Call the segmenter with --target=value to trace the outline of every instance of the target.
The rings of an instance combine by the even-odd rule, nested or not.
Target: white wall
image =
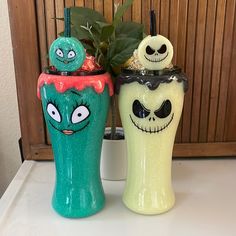
[[[16,173],[21,163],[20,154],[18,144],[18,139],[21,137],[20,130],[17,100],[16,90],[14,69],[11,38],[10,32],[9,19],[8,11],[7,0],[0,0],[0,197],[4,192],[6,188]]]

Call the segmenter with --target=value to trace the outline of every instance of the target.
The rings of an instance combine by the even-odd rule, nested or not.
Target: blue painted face
[[[49,57],[51,62],[53,66],[55,66],[58,71],[68,72],[72,72],[78,70],[82,65],[84,61],[86,56],[84,47],[83,46],[80,42],[80,41],[73,37],[61,37],[57,39],[56,39],[52,44],[49,51]]]

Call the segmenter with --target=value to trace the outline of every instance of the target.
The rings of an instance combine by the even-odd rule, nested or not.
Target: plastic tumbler
[[[54,191],[52,199],[52,205],[56,212],[65,217],[74,218],[86,217],[94,214],[101,210],[104,206],[105,198],[100,176],[100,159],[101,149],[105,126],[108,110],[110,97],[113,93],[112,82],[108,73],[101,72],[97,74],[79,75],[66,76],[43,73],[40,76],[38,82],[38,97],[41,98],[44,115],[47,127],[50,135],[55,163],[56,169],[56,175]]]
[[[117,92],[119,95],[119,107],[123,126],[127,143],[128,157],[128,167],[126,184],[123,196],[123,201],[126,206],[133,211],[142,214],[158,214],[167,211],[174,206],[175,198],[172,186],[171,171],[172,153],[177,127],[181,116],[185,92],[187,89],[187,80],[185,76],[177,66],[173,68],[160,71],[137,71],[124,69],[117,81]]]

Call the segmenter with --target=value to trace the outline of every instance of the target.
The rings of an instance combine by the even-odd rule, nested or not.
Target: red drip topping
[[[45,84],[54,84],[54,85],[56,89],[59,93],[62,93],[69,89],[74,88],[80,91],[86,88],[87,87],[93,87],[96,92],[101,94],[104,90],[106,84],[108,85],[109,91],[109,95],[112,96],[113,94],[113,86],[109,73],[100,74],[100,75],[78,76],[71,76],[55,75],[43,73],[39,76],[37,90],[37,95],[39,99],[40,97],[40,88]]]

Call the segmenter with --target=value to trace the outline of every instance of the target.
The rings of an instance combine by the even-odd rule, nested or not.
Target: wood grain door
[[[144,0],[134,0],[133,6],[126,13],[122,20],[141,22],[145,25],[147,34],[149,27],[149,9],[155,9],[157,13],[157,31],[170,39],[174,47],[174,64],[181,66],[189,78],[189,89],[186,95],[182,118],[178,130],[174,152],[174,156],[236,156],[236,150],[236,53],[236,18],[235,10],[236,0]],[[122,3],[122,0],[26,0],[18,1],[8,0],[14,55],[21,126],[24,157],[28,159],[52,159],[50,143],[43,118],[40,102],[36,96],[36,86],[38,76],[44,67],[48,65],[47,53],[50,44],[63,29],[63,22],[55,20],[55,17],[63,17],[63,8],[73,6],[83,6],[95,9],[103,14],[109,21],[113,18],[114,4]]]

